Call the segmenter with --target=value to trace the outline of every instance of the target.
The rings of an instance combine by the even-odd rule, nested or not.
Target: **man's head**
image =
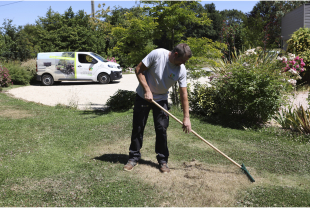
[[[190,47],[186,44],[185,43],[181,43],[176,46],[175,47],[171,52],[172,57],[173,59],[173,63],[178,66],[182,65],[180,64],[185,64],[185,63],[188,59],[192,57],[192,53]]]

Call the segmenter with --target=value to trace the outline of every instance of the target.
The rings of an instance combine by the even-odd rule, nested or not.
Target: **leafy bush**
[[[294,83],[291,82],[299,77],[299,72],[287,70],[283,70],[286,66],[282,59],[276,60],[276,54],[262,51],[261,48],[246,50],[243,54],[236,56],[232,63],[222,61],[222,67],[215,68],[215,74],[210,77],[212,86],[214,87],[211,98],[214,102],[213,106],[207,105],[204,107],[198,102],[199,107],[194,107],[197,109],[202,108],[218,114],[223,117],[231,116],[231,118],[242,120],[249,124],[263,123],[269,120],[277,111],[284,102],[285,104],[285,93],[294,89]],[[215,110],[211,108],[215,106]]]
[[[7,87],[11,85],[12,83],[11,77],[8,70],[4,67],[3,68],[0,64],[0,86],[1,88],[0,92],[2,89],[2,87]]]
[[[130,109],[134,104],[136,93],[132,91],[122,90],[119,89],[114,95],[109,98],[106,104],[106,105],[110,110],[115,111],[126,111]]]
[[[25,70],[30,72],[31,76],[30,83],[32,83],[36,81],[36,59],[30,59],[26,61],[21,63],[21,65]]]
[[[9,71],[10,75],[11,75],[11,79],[14,84],[18,84],[25,85],[29,84],[31,79],[33,78],[33,76],[31,72],[26,70],[25,68],[21,66],[19,62],[9,62],[5,64],[5,65]]]
[[[268,68],[261,66],[259,72],[252,67],[245,67],[241,65],[235,65],[223,76],[217,78],[213,83],[217,91],[217,97],[219,101],[218,105],[220,109],[220,113],[226,115],[232,115],[256,122],[266,122],[281,105],[280,101],[282,94],[282,88],[283,82],[279,81],[279,78],[270,73],[269,72]]]
[[[205,116],[209,116],[213,114],[216,110],[216,108],[215,95],[216,95],[214,87],[208,87],[206,84],[194,83],[193,88],[194,86],[194,88],[193,92],[189,93],[188,92],[189,106],[190,108],[193,113],[199,114]]]
[[[288,40],[287,52],[293,53],[300,57],[303,57],[303,60],[305,63],[307,71],[301,74],[304,80],[309,82],[310,80],[310,70],[309,72],[310,66],[310,28],[300,28],[300,29],[296,31],[292,34],[291,39]]]

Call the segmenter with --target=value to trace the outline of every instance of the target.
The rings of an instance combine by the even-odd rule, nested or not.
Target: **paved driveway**
[[[134,91],[138,84],[138,82],[134,74],[125,74],[122,79],[113,82],[109,84],[100,84],[96,82],[80,82],[64,81],[57,85],[47,86],[41,86],[40,84],[22,87],[9,90],[8,92],[15,97],[24,99],[28,101],[32,101],[37,103],[41,103],[45,105],[54,106],[58,104],[76,106],[80,109],[102,109],[109,98],[111,96],[119,89]]]
[[[122,79],[113,82],[109,84],[101,84],[94,82],[78,82],[62,81],[60,85],[46,86],[41,86],[40,84],[28,86],[21,87],[9,90],[8,93],[14,96],[14,97],[23,99],[28,101],[32,101],[37,103],[41,103],[45,105],[54,106],[60,104],[72,106],[77,106],[80,110],[91,109],[102,109],[109,98],[119,89],[126,90],[135,91],[138,85],[138,81],[135,74],[124,74]]]

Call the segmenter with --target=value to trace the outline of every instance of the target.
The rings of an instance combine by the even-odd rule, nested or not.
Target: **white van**
[[[69,81],[89,81],[98,82],[102,84],[106,84],[114,80],[122,79],[122,70],[119,64],[112,62],[108,61],[99,55],[95,53],[91,52],[48,52],[46,53],[37,53],[37,75],[36,79],[46,86],[53,85],[54,82]]]

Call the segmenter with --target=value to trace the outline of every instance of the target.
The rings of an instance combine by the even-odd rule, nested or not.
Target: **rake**
[[[192,133],[211,147],[216,151],[226,158],[234,164],[239,168],[247,175],[251,182],[255,182],[254,178],[251,176],[249,172],[246,168],[244,164],[240,165],[233,160],[229,157],[214,146],[203,138],[193,130],[191,130]],[[161,106],[155,101],[153,99],[152,102],[154,104],[169,115],[178,122],[182,125],[183,125],[183,122],[182,122],[177,118]]]

